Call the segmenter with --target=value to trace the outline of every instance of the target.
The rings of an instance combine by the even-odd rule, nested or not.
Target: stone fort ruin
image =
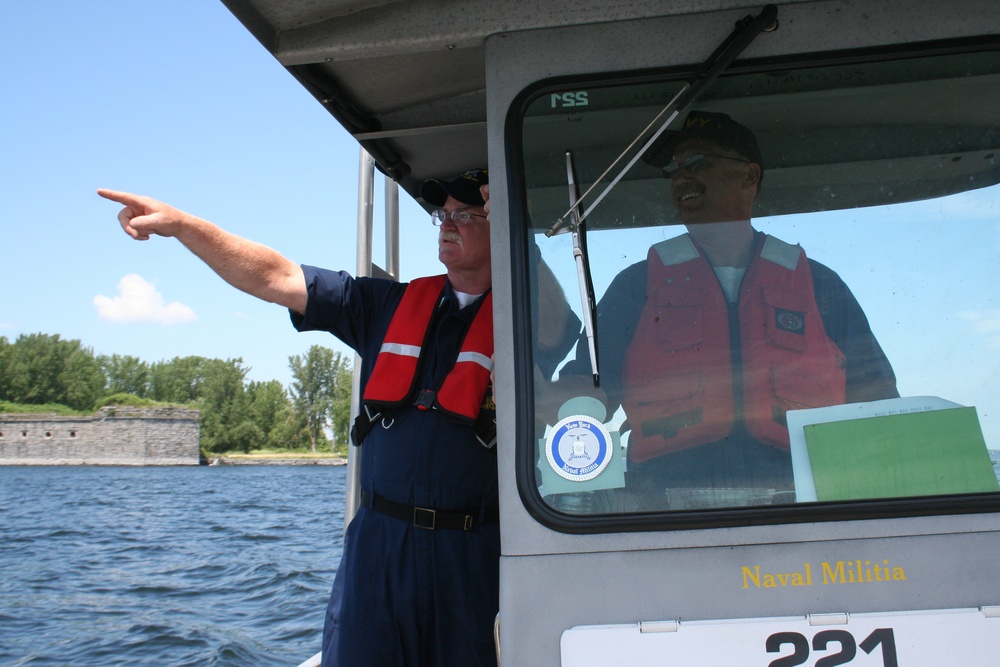
[[[199,447],[200,415],[198,410],[174,407],[144,407],[110,406],[101,409],[91,416],[60,416],[49,414],[0,414],[0,465],[198,465],[200,461]]]

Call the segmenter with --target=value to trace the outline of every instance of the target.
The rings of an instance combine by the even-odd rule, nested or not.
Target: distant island
[[[27,424],[7,424],[2,460],[133,461],[190,461],[193,455],[163,456],[154,451],[148,456],[134,442],[125,448],[106,440],[88,424],[105,420],[101,409],[186,407],[200,415],[198,439],[202,458],[227,456],[232,453],[308,451],[317,458],[327,451],[347,455],[353,373],[350,360],[331,349],[314,344],[306,354],[288,357],[293,380],[287,388],[277,381],[248,381],[249,368],[240,358],[222,360],[192,356],[150,362],[124,354],[99,355],[78,340],[67,340],[56,334],[22,334],[12,341],[0,335],[0,414],[8,415],[7,421],[24,419]],[[95,450],[81,444],[93,438],[102,443]],[[39,423],[57,416],[49,428]]]

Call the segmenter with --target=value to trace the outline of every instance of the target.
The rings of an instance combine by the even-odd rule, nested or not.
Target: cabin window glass
[[[581,202],[584,211],[643,143],[600,177],[681,87],[677,80],[581,83],[540,91],[526,106],[521,127],[526,218],[541,268],[534,272],[534,431],[525,469],[544,504],[569,515],[608,515],[790,506],[888,498],[955,497],[998,492],[1000,419],[1000,51],[983,51],[860,61],[730,75],[719,80],[692,110],[726,115],[753,133],[761,158],[728,126],[715,135],[688,129],[683,141],[658,144],[666,153],[638,160],[587,217],[585,243],[594,292],[600,387],[595,389],[587,336],[579,331],[585,316],[572,230],[546,235],[570,208],[566,153],[571,152],[580,194],[602,180]],[[564,333],[563,303],[569,303],[573,349],[555,344]],[[688,121],[688,109],[670,127],[677,130]]]

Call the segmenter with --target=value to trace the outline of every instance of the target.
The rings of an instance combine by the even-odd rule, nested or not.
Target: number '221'
[[[551,109],[559,108],[585,106],[589,106],[588,91],[578,91],[576,92],[554,93],[550,95],[550,99]]]
[[[856,657],[858,646],[869,655],[877,647],[881,646],[883,667],[898,667],[893,629],[889,628],[881,628],[875,630],[858,645],[850,633],[844,630],[828,630],[817,633],[812,640],[812,650],[825,652],[831,643],[839,643],[839,652],[827,655],[817,660],[814,667],[834,667],[849,663]],[[810,647],[808,640],[804,635],[794,632],[779,632],[768,637],[766,641],[766,649],[768,653],[780,653],[784,645],[792,645],[793,652],[771,662],[768,667],[794,667],[805,664],[809,657]]]

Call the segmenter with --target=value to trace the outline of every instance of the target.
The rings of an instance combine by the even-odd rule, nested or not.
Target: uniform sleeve
[[[331,333],[364,357],[366,353],[365,346],[373,341],[380,342],[388,325],[388,316],[397,304],[406,285],[392,281],[370,278],[354,278],[347,273],[303,265],[308,297],[305,313],[301,315],[290,310],[292,324],[299,331],[323,331]]]
[[[560,363],[565,359],[577,341],[581,325],[579,317],[573,312],[569,310],[562,335],[557,343],[553,347],[542,348],[536,343],[536,349],[534,361],[542,372],[545,377],[551,377]]]
[[[579,318],[570,307],[563,289],[542,259],[539,247],[535,243],[529,262],[529,274],[534,298],[531,299],[531,316],[532,338],[535,351],[534,361],[546,378],[551,377],[559,365],[567,356],[576,342],[581,323]]]
[[[609,412],[613,412],[620,403],[622,390],[622,374],[626,352],[635,332],[646,299],[647,267],[646,260],[626,268],[616,276],[598,303],[596,323],[599,367],[601,383],[610,401]],[[576,358],[568,363],[560,373],[579,375],[592,375],[586,331],[577,341]]]
[[[849,288],[835,272],[820,263],[810,260],[810,267],[813,277],[816,302],[827,334],[846,356],[846,399],[848,403],[895,398],[899,396],[894,372],[888,359],[871,330],[867,317]]]

